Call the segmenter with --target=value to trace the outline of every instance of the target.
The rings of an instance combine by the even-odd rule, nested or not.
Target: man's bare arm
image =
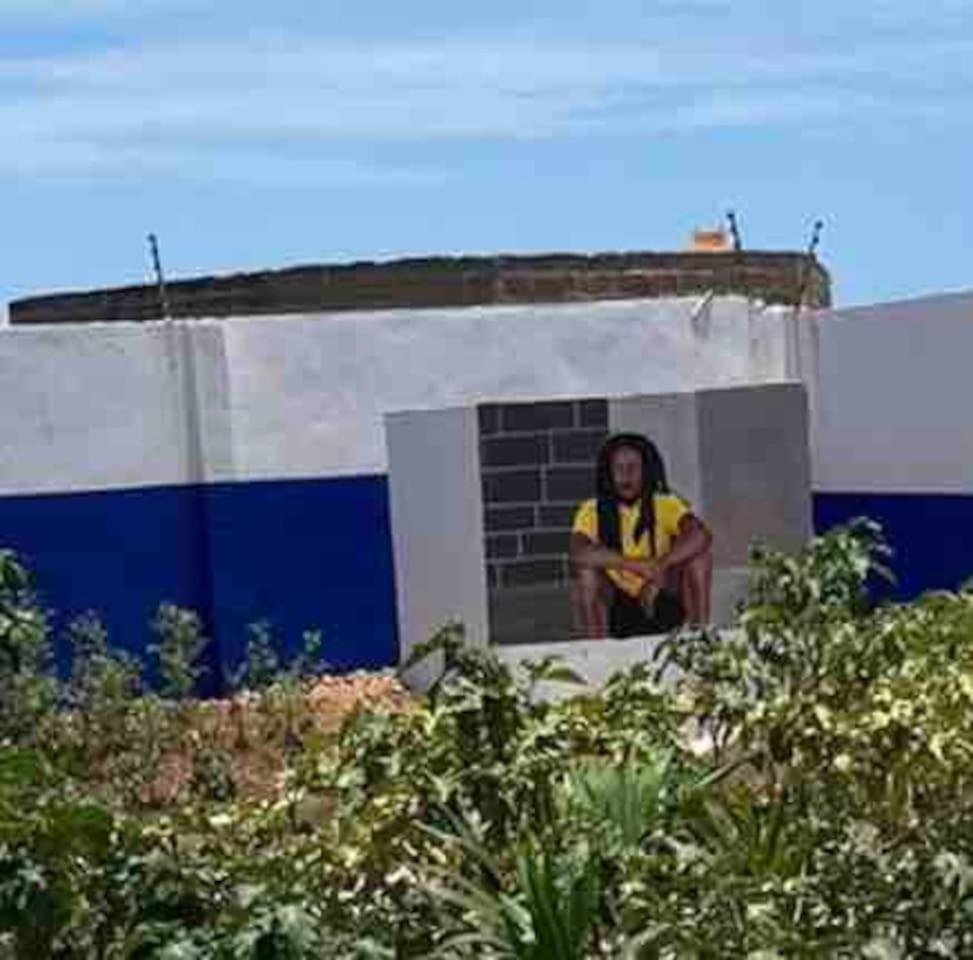
[[[571,535],[570,548],[570,557],[573,563],[582,567],[605,570],[620,570],[644,576],[646,565],[644,561],[626,558],[619,552],[606,547],[593,541],[583,534],[575,532]]]
[[[710,549],[712,542],[712,534],[706,525],[697,517],[693,514],[686,514],[680,522],[678,534],[672,543],[671,550],[657,561],[655,565],[662,568],[678,566],[693,560]]]
[[[703,522],[693,514],[688,514],[680,521],[679,532],[669,552],[660,558],[648,560],[626,558],[620,553],[594,542],[582,533],[572,533],[570,552],[571,561],[580,566],[605,570],[622,570],[658,583],[664,577],[668,568],[688,562],[707,551],[712,543],[712,534]]]

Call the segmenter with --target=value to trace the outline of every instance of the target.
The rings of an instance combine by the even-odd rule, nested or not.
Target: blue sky
[[[767,249],[804,247],[814,218],[826,221],[821,249],[840,303],[857,303],[973,287],[973,0],[734,0],[560,0],[494,0],[486,4],[360,0],[336,3],[187,0],[0,0],[0,301],[39,292],[137,282],[146,278],[145,232],[159,233],[168,272],[174,276],[321,261],[442,253],[681,248],[693,227],[717,223],[728,207],[737,209],[745,245]]]

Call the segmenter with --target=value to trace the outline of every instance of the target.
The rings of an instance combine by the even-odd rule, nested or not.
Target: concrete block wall
[[[830,281],[827,271],[816,259],[794,252],[739,251],[730,253],[696,252],[644,252],[583,255],[560,254],[528,256],[437,257],[361,263],[304,266],[289,269],[172,281],[168,291],[172,315],[186,318],[294,314],[339,311],[505,304],[542,303],[684,297],[712,292],[750,297],[774,304],[794,304],[803,287],[807,305],[824,307],[830,303]],[[154,285],[139,286],[27,298],[10,304],[11,322],[16,325],[91,322],[136,322],[161,318],[158,294]]]
[[[484,405],[478,410],[486,562],[491,630],[494,642],[507,643],[537,640],[538,624],[544,623],[553,637],[568,638],[574,632],[568,598],[570,575],[567,553],[574,510],[581,499],[591,495],[595,460],[609,429],[608,401],[602,397],[558,401]]]
[[[601,429],[566,431],[554,428],[549,432],[550,449],[571,457],[571,465],[556,460],[541,469],[543,501],[537,506],[562,525],[536,542],[530,533],[521,535],[521,557],[534,542],[547,553],[542,558],[500,559],[489,564],[501,569],[490,581],[491,624],[497,642],[521,643],[537,640],[538,624],[544,623],[552,636],[570,636],[573,630],[567,588],[570,572],[567,556],[570,515],[579,501],[594,495],[596,460],[600,444],[610,432],[634,432],[649,436],[657,445],[666,464],[670,488],[685,499],[714,531],[714,564],[713,611],[716,622],[728,623],[746,588],[749,549],[755,537],[782,549],[799,549],[811,532],[810,473],[806,393],[800,384],[780,384],[631,397],[574,401],[575,424],[580,424],[582,411],[605,425]],[[551,405],[515,406],[510,418],[515,423],[546,418],[566,423],[567,415]],[[516,576],[510,577],[503,568],[512,564]],[[490,468],[484,463],[485,482],[489,485]]]
[[[593,467],[598,451],[608,435],[608,402],[602,398],[541,403],[483,405],[478,410],[488,581],[491,588],[565,582],[568,576],[566,553],[574,508],[581,497],[590,495]]]
[[[450,617],[471,621],[477,641],[503,645],[563,641],[575,635],[570,603],[569,532],[577,502],[594,495],[597,453],[609,432],[632,431],[651,436],[670,469],[670,484],[712,528],[715,542],[714,619],[728,624],[747,587],[748,549],[755,538],[784,549],[798,549],[811,533],[810,465],[808,455],[806,393],[801,385],[785,383],[633,397],[586,397],[550,402],[490,404],[448,412],[462,433],[444,429],[443,413],[414,412],[387,418],[402,644],[405,651]],[[458,582],[463,586],[445,592],[434,585]]]

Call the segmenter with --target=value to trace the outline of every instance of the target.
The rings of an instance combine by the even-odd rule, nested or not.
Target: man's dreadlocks
[[[640,434],[622,433],[609,437],[599,453],[596,480],[599,539],[605,546],[615,550],[621,550],[621,539],[616,495],[612,478],[612,460],[616,452],[623,448],[630,448],[639,454],[642,460],[643,486],[640,499],[641,503],[640,517],[634,533],[636,542],[647,531],[651,555],[656,556],[654,495],[668,492],[664,463],[655,444]]]

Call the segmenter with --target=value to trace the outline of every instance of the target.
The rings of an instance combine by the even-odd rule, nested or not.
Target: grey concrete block
[[[567,583],[558,583],[527,586],[517,589],[491,590],[488,601],[491,621],[491,639],[494,644],[505,645],[537,643],[542,639],[552,641],[571,639],[573,629],[569,588]]]
[[[560,642],[563,638],[507,646],[497,651],[499,658],[515,669],[530,661],[535,662],[547,656],[557,656],[593,690],[605,685],[615,674],[647,662],[651,663],[660,645],[666,638],[658,635],[653,637],[635,638],[621,641],[579,640],[570,643]],[[555,700],[567,696],[575,696],[580,692],[574,685],[548,684],[537,690],[540,699]],[[663,682],[672,680],[676,675],[673,669],[664,674]]]
[[[595,479],[594,470],[590,467],[556,467],[545,470],[544,498],[549,501],[565,501],[576,502],[595,495]]]
[[[484,439],[481,444],[481,459],[484,467],[508,467],[545,464],[551,460],[551,444],[549,435],[545,433],[507,436],[499,435]]]
[[[501,419],[502,429],[506,432],[533,432],[559,428],[570,428],[574,426],[574,402],[551,401],[544,402],[513,404],[505,404],[501,406]]]
[[[500,428],[500,413],[499,406],[494,404],[482,405],[477,408],[479,429],[481,436],[486,436],[498,432]]]
[[[569,548],[570,530],[533,533],[524,534],[522,538],[523,544],[523,552],[525,556],[554,556],[567,554]]]
[[[560,463],[572,463],[595,464],[599,453],[607,437],[607,430],[579,430],[556,432],[551,434],[554,461]]]
[[[513,506],[511,507],[488,507],[485,511],[485,531],[489,533],[530,529],[535,526],[535,508],[531,506]]]
[[[577,506],[573,503],[565,504],[542,504],[537,509],[537,526],[541,528],[568,528],[572,527]]]
[[[578,424],[583,427],[592,427],[607,428],[609,424],[609,409],[607,400],[601,399],[591,399],[578,401]]]
[[[729,625],[735,622],[738,609],[748,596],[750,580],[749,567],[723,567],[715,569],[711,594],[711,607],[712,621],[719,625]]]
[[[537,501],[541,496],[541,476],[539,470],[504,470],[485,473],[482,479],[483,498],[486,503],[529,503]]]
[[[527,586],[566,580],[567,570],[566,558],[544,558],[506,562],[501,565],[501,587],[506,588]]]
[[[498,534],[486,536],[486,557],[490,560],[517,558],[520,552],[520,541],[518,536],[514,534]]]

